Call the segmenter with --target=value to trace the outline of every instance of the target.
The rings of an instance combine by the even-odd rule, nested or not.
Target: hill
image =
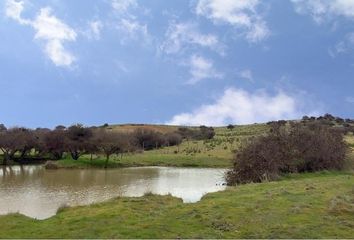
[[[148,166],[206,167],[218,167],[225,168],[232,166],[232,159],[234,154],[242,145],[247,143],[258,136],[267,133],[270,129],[271,122],[267,123],[243,125],[231,125],[227,127],[214,127],[215,135],[212,139],[199,140],[185,139],[180,145],[169,147],[167,146],[146,151],[142,151],[118,156],[112,156],[108,167]],[[288,125],[292,122],[300,122],[307,124],[314,122],[331,126],[345,132],[345,139],[350,147],[348,157],[353,158],[354,140],[353,132],[354,130],[354,121],[346,118],[346,120],[327,114],[318,118],[305,116],[302,120],[284,121],[278,121]],[[150,124],[118,124],[116,125],[105,125],[100,127],[110,131],[127,132],[131,133],[139,129],[149,130],[159,132],[163,134],[175,132],[181,127],[196,130],[200,127],[182,126],[154,125]],[[77,161],[72,161],[68,158],[59,162],[60,167],[103,167],[103,162],[101,156],[94,155],[92,159],[90,155],[85,155]]]

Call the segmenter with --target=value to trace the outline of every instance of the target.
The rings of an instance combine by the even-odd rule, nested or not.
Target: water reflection
[[[74,206],[77,205],[84,205],[109,199],[118,196],[141,196],[147,192],[164,195],[169,193],[174,196],[182,198],[184,202],[195,202],[200,200],[203,195],[209,192],[213,192],[222,190],[226,187],[215,185],[223,179],[224,170],[216,169],[198,169],[182,168],[150,167],[115,169],[106,170],[94,169],[72,169],[46,170],[40,166],[14,166],[0,168],[0,215],[14,212],[18,212],[31,217],[39,219],[44,219],[54,215],[59,207],[66,205]]]

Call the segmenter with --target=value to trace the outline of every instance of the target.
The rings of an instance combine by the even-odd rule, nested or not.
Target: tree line
[[[6,165],[11,161],[20,163],[27,160],[32,161],[38,159],[44,159],[59,160],[63,158],[64,154],[70,155],[73,160],[78,160],[83,154],[100,154],[104,155],[107,164],[111,155],[130,153],[143,150],[150,150],[168,146],[172,146],[179,145],[183,139],[211,139],[215,134],[214,129],[203,126],[197,129],[181,128],[173,132],[163,133],[149,129],[139,128],[132,132],[110,130],[105,127],[86,127],[80,124],[73,125],[69,127],[62,126],[58,126],[53,130],[42,128],[38,128],[34,130],[21,127],[15,127],[7,129],[3,124],[0,124],[0,150],[2,151],[3,159],[2,164]]]

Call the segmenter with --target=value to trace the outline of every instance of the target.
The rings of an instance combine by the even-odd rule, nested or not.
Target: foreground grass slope
[[[250,184],[229,188],[225,191],[206,195],[200,202],[192,204],[183,204],[181,200],[168,196],[159,196],[149,195],[139,198],[120,198],[104,203],[87,206],[64,209],[54,217],[43,221],[34,220],[17,214],[0,217],[0,238],[175,238],[179,237],[186,238],[350,238],[354,236],[354,175],[350,173],[332,173],[327,172],[323,173],[293,175],[280,181],[260,184]]]

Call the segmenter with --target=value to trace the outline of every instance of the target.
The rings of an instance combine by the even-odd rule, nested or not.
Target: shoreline
[[[64,238],[174,238],[178,237],[185,238],[299,238],[305,236],[312,238],[350,238],[354,233],[353,224],[354,202],[349,201],[353,196],[352,188],[354,184],[354,177],[353,172],[320,172],[312,173],[295,174],[281,178],[277,181],[254,184],[248,184],[230,187],[223,191],[207,194],[198,202],[190,204],[184,204],[180,199],[167,195],[161,195],[147,194],[141,197],[118,197],[101,203],[60,209],[56,215],[46,220],[35,220],[19,214],[12,214],[0,216],[0,224],[2,228],[0,238]],[[303,225],[304,221],[312,224]],[[259,227],[262,222],[262,228]]]

